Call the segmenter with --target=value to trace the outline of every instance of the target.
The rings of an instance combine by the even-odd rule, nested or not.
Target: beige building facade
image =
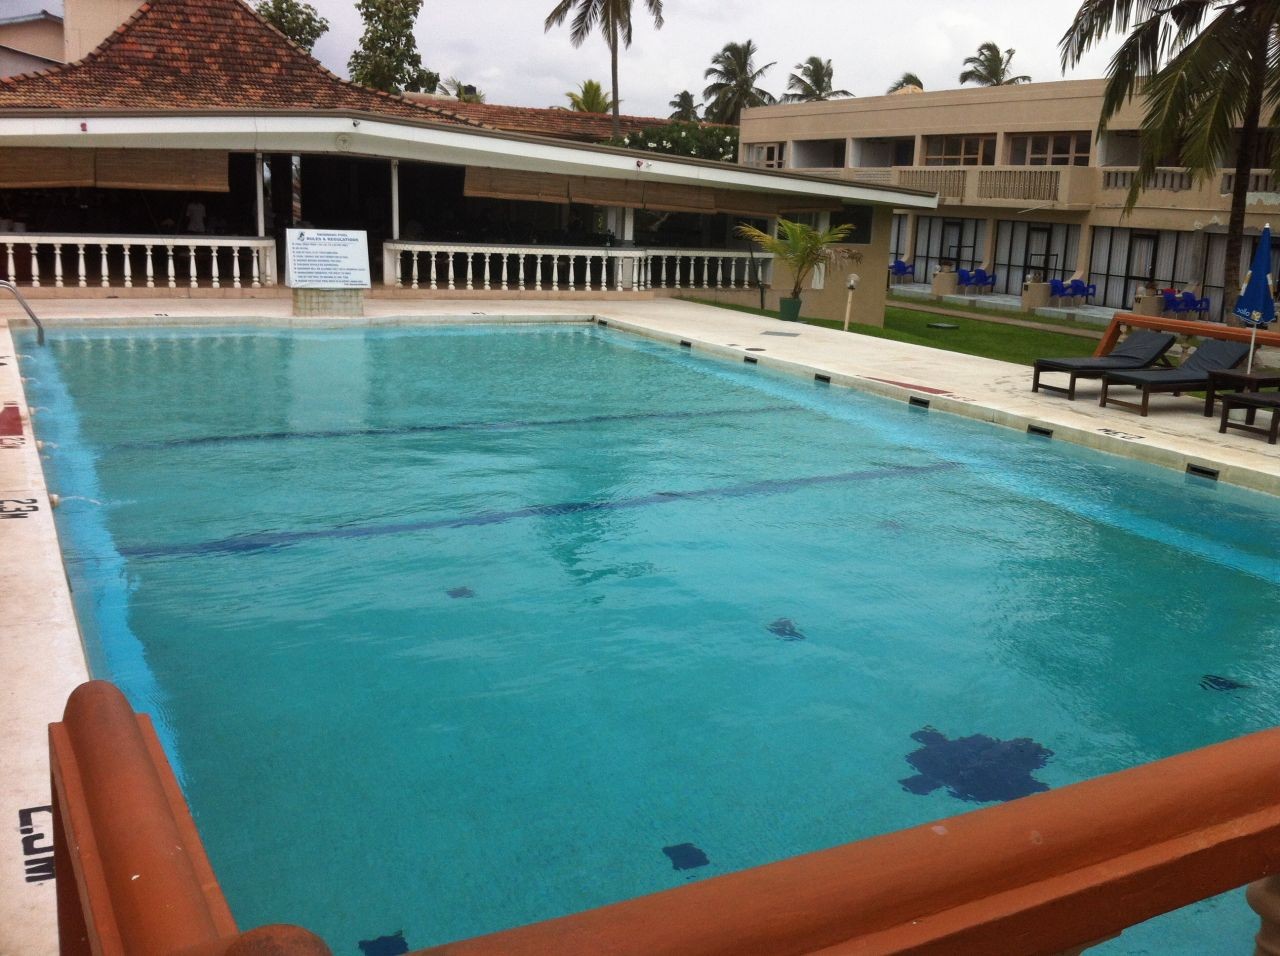
[[[143,0],[63,0],[61,16],[53,10],[24,5],[13,14],[6,15],[0,3],[0,76],[14,75],[46,68],[59,63],[75,62],[94,50],[115,30],[139,9]]]
[[[822,173],[843,179],[932,190],[939,195],[939,209],[928,212],[901,212],[892,219],[890,246],[895,257],[915,266],[916,280],[926,282],[945,264],[996,272],[996,292],[1017,294],[1028,278],[1081,278],[1097,287],[1096,303],[1117,308],[1131,308],[1138,287],[1188,289],[1210,298],[1214,316],[1222,314],[1226,227],[1234,172],[1226,169],[1207,181],[1196,181],[1179,167],[1161,168],[1127,215],[1124,206],[1137,166],[1141,108],[1135,103],[1123,110],[1100,137],[1097,132],[1104,80],[1072,80],[994,88],[974,88],[779,105],[748,110],[742,116],[740,162],[747,165]],[[1254,235],[1280,211],[1280,189],[1267,170],[1252,174],[1246,229]],[[1241,258],[1248,261],[1252,244],[1246,240]]]

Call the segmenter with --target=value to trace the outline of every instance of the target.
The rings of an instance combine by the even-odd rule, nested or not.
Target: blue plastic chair
[[[901,279],[907,277],[914,279],[914,264],[908,264],[900,259],[896,259],[891,266],[891,273],[894,278]]]
[[[957,269],[957,284],[959,288],[966,289],[970,288],[973,284],[973,277],[969,270],[961,268]]]
[[[1202,320],[1206,319],[1211,310],[1211,300],[1206,297],[1197,300],[1194,310],[1199,318]]]
[[[1198,312],[1199,301],[1199,297],[1193,293],[1185,290],[1180,297],[1184,313],[1189,313]]]
[[[1073,279],[1070,282],[1070,294],[1076,298],[1082,298],[1088,303],[1096,294],[1096,285],[1087,283],[1080,279]]]
[[[994,274],[988,275],[983,269],[979,268],[974,273],[971,285],[979,290],[990,287],[993,292],[997,280]]]
[[[1178,315],[1184,314],[1187,310],[1187,306],[1179,294],[1171,290],[1166,290],[1162,292],[1164,303],[1163,312]]]
[[[1063,280],[1052,278],[1049,280],[1050,290],[1050,298],[1060,302],[1063,299],[1068,298],[1071,294]]]

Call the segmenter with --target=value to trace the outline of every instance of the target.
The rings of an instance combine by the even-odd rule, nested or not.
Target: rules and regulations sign
[[[321,289],[340,289],[367,288],[371,287],[366,231],[307,229],[287,229],[286,242],[287,261],[286,284],[292,288]]]

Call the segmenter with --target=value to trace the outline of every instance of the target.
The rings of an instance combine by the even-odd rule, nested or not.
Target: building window
[[[1091,141],[1091,134],[1087,132],[1020,135],[1010,137],[1010,164],[1017,166],[1088,166]]]
[[[747,165],[764,168],[783,168],[785,163],[785,143],[762,143],[749,145],[747,153]]]
[[[995,134],[983,134],[963,136],[926,136],[925,147],[925,166],[971,166],[995,164]]]

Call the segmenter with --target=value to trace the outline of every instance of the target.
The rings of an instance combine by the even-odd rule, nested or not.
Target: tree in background
[[[698,113],[699,106],[695,103],[692,92],[686,90],[678,92],[668,104],[673,110],[669,117],[672,121],[685,122],[700,122],[700,117]]]
[[[1172,156],[1199,182],[1215,180],[1223,166],[1230,164],[1235,170],[1227,232],[1224,281],[1229,311],[1240,289],[1240,264],[1248,190],[1256,152],[1265,147],[1269,166],[1280,175],[1280,138],[1266,142],[1260,132],[1265,107],[1267,128],[1277,125],[1280,96],[1280,68],[1274,53],[1280,26],[1280,10],[1275,3],[1256,0],[1183,0],[1170,6],[1139,0],[1085,0],[1060,43],[1063,69],[1077,64],[1085,53],[1113,31],[1129,33],[1109,64],[1098,134],[1105,132],[1109,120],[1131,99],[1140,98],[1146,108],[1141,127],[1138,168],[1128,195],[1126,208],[1131,210],[1152,174]]]
[[[357,0],[356,7],[364,22],[364,31],[357,48],[349,59],[348,66],[353,82],[390,93],[411,92],[434,92],[439,82],[439,75],[423,67],[421,57],[417,50],[413,29],[423,0]]]
[[[487,100],[485,93],[473,85],[464,83],[456,77],[452,76],[441,82],[439,87],[441,91],[462,102],[473,103],[483,103]]]
[[[607,113],[612,110],[613,102],[605,93],[599,81],[588,79],[583,81],[578,91],[570,91],[565,94],[570,102],[571,111],[590,113]]]
[[[965,70],[959,75],[959,82],[963,84],[972,82],[982,86],[995,86],[1020,84],[1030,82],[1032,77],[1025,75],[1011,75],[1011,60],[1016,51],[1011,48],[1002,52],[994,42],[988,41],[980,45],[974,56],[967,57],[963,63]]]
[[[908,87],[914,87],[923,90],[924,84],[917,74],[908,71],[903,73],[901,77],[888,87],[885,94],[892,94]]]
[[[633,149],[721,161],[731,163],[735,161],[738,147],[738,130],[734,127],[686,122],[673,122],[668,125],[630,133],[609,139],[608,144]]]
[[[599,28],[603,34],[610,51],[611,61],[611,93],[614,137],[620,136],[618,66],[618,44],[629,48],[632,42],[632,0],[560,0],[544,20],[544,32],[563,23],[571,11],[576,11],[570,27],[571,44],[575,47],[580,46],[590,34]],[[652,16],[656,27],[660,29],[663,25],[662,0],[644,0],[645,5]]]
[[[850,91],[833,89],[833,68],[830,60],[824,60],[817,56],[810,56],[803,62],[795,66],[797,72],[790,75],[788,82],[788,93],[782,98],[787,102],[813,102],[824,101],[834,98],[854,96]]]
[[[312,52],[315,44],[329,29],[329,22],[320,16],[315,8],[309,4],[300,0],[259,0],[255,9],[260,16],[308,53]]]
[[[748,39],[742,43],[728,42],[712,59],[712,65],[704,72],[704,78],[713,80],[702,92],[707,103],[705,114],[708,121],[737,126],[743,108],[768,105],[776,102],[776,98],[757,85],[764,75],[777,61],[756,68],[753,61],[758,49],[752,40]]]

